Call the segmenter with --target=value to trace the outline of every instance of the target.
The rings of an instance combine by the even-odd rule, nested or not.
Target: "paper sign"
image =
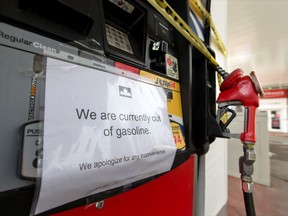
[[[175,156],[176,149],[168,117],[166,96],[163,89],[154,85],[106,72],[52,59],[47,59],[45,99],[43,162],[41,186],[35,213],[37,214],[80,198],[117,187],[165,172],[170,170]]]

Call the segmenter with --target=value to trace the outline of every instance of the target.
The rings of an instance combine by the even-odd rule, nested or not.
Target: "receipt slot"
[[[155,198],[167,204],[173,195],[177,196],[181,207],[180,215],[191,215],[194,207],[187,202],[193,203],[194,178],[197,173],[194,169],[194,159],[199,147],[194,138],[198,132],[193,113],[197,106],[194,102],[193,97],[202,93],[192,86],[197,67],[192,67],[191,59],[192,47],[163,16],[156,11],[146,2],[139,0],[86,0],[82,1],[70,0],[48,0],[40,3],[36,1],[11,0],[0,2],[0,75],[1,127],[0,135],[1,139],[0,192],[0,214],[13,215],[28,215],[32,212],[40,215],[54,214],[73,215],[65,212],[75,208],[78,215],[93,215],[95,209],[91,210],[91,205],[103,200],[113,200],[118,195],[123,197],[122,202],[134,202],[135,211],[140,212],[137,197],[151,199],[140,186],[149,189]],[[106,169],[114,177],[113,183],[106,182],[107,189],[100,190],[92,184],[103,174],[83,178],[85,185],[93,185],[83,191],[80,183],[78,190],[82,194],[65,203],[59,194],[51,194],[62,202],[37,213],[31,208],[38,204],[32,202],[41,196],[40,183],[42,188],[62,178],[54,178],[54,172],[47,176],[53,160],[45,160],[49,156],[57,156],[62,154],[63,158],[59,157],[56,164],[65,161],[67,155],[71,156],[68,162],[77,161],[74,171],[69,172],[70,166],[62,170],[67,171],[67,176],[72,175],[67,182],[74,179],[73,172],[85,175]],[[153,151],[128,155],[124,147],[116,150],[110,146],[122,140],[133,149],[152,146]],[[135,162],[128,170],[136,169],[139,176],[133,181],[123,178],[118,181],[123,172],[113,169]],[[94,143],[105,143],[105,149],[95,145],[93,152],[104,154],[90,161],[88,155],[77,153]],[[180,4],[170,1],[183,17],[188,20],[188,4]],[[134,114],[133,124],[119,124],[124,122],[120,114]],[[69,148],[77,133],[82,135],[78,146]],[[161,188],[166,198],[156,196],[157,188]],[[160,130],[158,142],[150,142],[149,137],[156,136]],[[119,84],[114,92],[106,89],[115,83]],[[166,214],[177,214],[170,204]],[[105,110],[103,106],[109,104],[118,110]],[[58,147],[52,138],[57,136],[61,138]],[[165,142],[169,143],[169,148],[163,150],[161,145]],[[112,214],[118,208],[104,207]],[[107,158],[107,152],[114,152],[114,158]],[[163,211],[163,206],[157,210],[157,206],[151,206],[156,211]],[[58,184],[52,191],[62,191]],[[145,115],[150,121],[138,120]],[[69,197],[75,196],[75,191],[70,190]],[[162,160],[169,153],[169,162]],[[180,196],[185,197],[186,202],[180,202]],[[115,100],[114,96],[121,97],[121,101]],[[72,118],[65,117],[71,111]],[[79,155],[83,156],[82,161],[78,161]],[[82,129],[71,130],[83,125]],[[102,97],[101,103],[95,97]],[[149,110],[143,107],[155,107]],[[152,159],[148,164],[143,162]],[[128,207],[121,212],[129,211]],[[148,113],[140,113],[143,109]],[[91,122],[92,127],[86,127]],[[86,180],[93,181],[86,184]],[[62,132],[56,133],[56,129]]]

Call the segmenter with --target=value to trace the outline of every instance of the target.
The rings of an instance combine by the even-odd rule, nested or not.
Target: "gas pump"
[[[220,69],[209,46],[209,34],[205,45],[193,32],[187,24],[189,5],[178,1],[167,1],[115,0],[80,1],[70,0],[50,0],[39,2],[35,0],[24,1],[20,0],[7,1],[3,0],[0,3],[0,49],[3,54],[0,58],[1,69],[0,100],[6,102],[0,107],[0,112],[4,120],[1,124],[5,130],[1,131],[2,162],[0,166],[1,177],[0,192],[1,214],[8,215],[98,215],[133,214],[137,211],[144,215],[152,214],[175,215],[191,215],[197,207],[193,205],[195,194],[197,167],[196,155],[205,154],[216,137],[230,137],[227,128],[233,117],[226,122],[222,118],[227,112],[234,113],[227,106],[241,103],[247,107],[247,127],[240,137],[244,145],[245,155],[241,162],[241,171],[245,188],[245,194],[250,192],[253,158],[255,109],[258,105],[258,93],[261,94],[261,87],[255,75],[251,73],[251,78],[238,73],[228,75]],[[104,136],[111,138],[107,145],[112,144],[123,137],[145,135],[143,139],[128,140],[133,150],[138,149],[133,143],[139,143],[155,131],[163,126],[150,130],[148,123],[150,117],[161,122],[157,112],[155,116],[135,112],[131,106],[104,99],[96,105],[76,92],[71,95],[76,85],[80,92],[97,95],[101,90],[91,84],[87,87],[79,80],[83,79],[72,68],[80,69],[90,82],[93,78],[98,85],[114,83],[116,75],[129,84],[139,87],[142,91],[159,89],[165,93],[165,104],[169,122],[168,135],[174,153],[169,158],[172,165],[166,169],[161,168],[168,162],[164,159],[138,168],[145,173],[142,178],[134,178],[133,173],[127,178],[117,179],[123,171],[115,169],[117,184],[100,182],[105,190],[97,191],[97,185],[81,191],[82,186],[87,184],[87,180],[98,179],[100,175],[95,175],[72,184],[77,186],[68,190],[70,195],[81,194],[70,200],[46,207],[54,198],[61,201],[67,198],[62,190],[67,184],[58,185],[61,178],[54,178],[54,172],[47,177],[47,166],[51,161],[46,161],[47,155],[56,155],[64,149],[64,144],[81,130],[67,130],[72,126],[76,128],[80,120],[99,121],[99,113],[93,110],[110,103],[119,108],[123,106],[130,112],[127,118],[146,123],[148,127],[130,126],[118,128],[111,126],[102,130]],[[57,101],[55,107],[62,108],[61,117],[65,116],[69,107],[63,101],[73,95],[88,106],[84,108],[76,108],[74,114],[78,120],[77,125],[68,118],[49,120],[47,107],[54,107],[52,101]],[[96,135],[100,130],[85,130],[82,134],[88,135],[77,139],[83,144],[73,148],[68,148],[68,153],[57,161],[60,173],[64,170],[59,163],[73,163],[78,157],[66,157],[90,145],[91,141],[104,140]],[[92,165],[98,170],[124,164],[125,156],[102,159],[102,155]],[[59,137],[64,140],[58,149],[47,151],[50,137],[47,128],[58,128],[64,135]],[[47,183],[56,182],[50,191],[59,190],[59,194],[52,194],[48,201],[44,199],[41,211],[32,211],[40,197],[45,197],[41,191]],[[161,149],[148,152],[138,152],[133,159],[159,157],[169,151],[163,150],[159,139],[153,147]],[[59,93],[53,91],[54,87],[46,87],[59,78],[67,89],[60,100],[46,92]],[[221,87],[221,93],[217,100],[219,111],[217,117],[215,98],[215,69],[225,79]],[[122,85],[116,88],[120,97],[131,98],[133,94],[130,88]],[[102,112],[104,120],[116,121],[120,116],[113,112]],[[91,171],[92,163],[78,163],[77,169]],[[239,89],[248,89],[254,97],[248,100]],[[66,70],[75,77],[68,82],[69,76],[57,77]],[[46,79],[58,65],[56,79]],[[78,176],[71,171],[66,173],[73,176],[66,183],[73,182]],[[142,104],[139,98],[148,99],[147,94],[140,93],[137,103]],[[101,78],[107,82],[99,81],[95,74],[107,74]],[[142,207],[141,203],[148,202],[158,204]],[[104,155],[114,150],[105,147]],[[148,146],[154,141],[150,139],[143,143]],[[137,170],[136,163],[127,170]],[[120,148],[115,153],[125,152],[125,148]],[[95,147],[95,153],[104,151]],[[54,89],[63,90],[61,84]],[[113,132],[118,136],[112,141]],[[111,91],[103,91],[102,95],[107,94]],[[158,164],[161,169],[153,170]],[[165,137],[161,131],[159,137]],[[209,0],[206,8],[210,7]],[[163,205],[159,204],[160,199]]]
[[[59,73],[65,69],[69,70],[76,67],[88,74],[90,70],[95,70],[89,76],[106,73],[123,77],[129,83],[136,82],[135,86],[140,86],[144,83],[163,90],[166,96],[166,103],[169,122],[168,139],[172,141],[175,156],[171,155],[171,167],[165,171],[152,170],[150,175],[145,175],[146,169],[152,169],[158,164],[165,166],[166,162],[160,161],[143,169],[144,176],[132,181],[124,178],[122,184],[108,185],[106,190],[98,192],[83,191],[81,196],[69,201],[36,213],[40,215],[60,214],[74,208],[77,215],[94,214],[95,208],[91,209],[91,205],[96,205],[96,210],[120,211],[105,203],[119,195],[123,197],[122,202],[131,202],[141,195],[156,202],[158,195],[150,196],[161,185],[167,187],[163,193],[168,193],[163,202],[170,201],[172,195],[186,197],[184,202],[179,202],[183,207],[179,212],[193,212],[194,157],[197,147],[192,140],[192,126],[191,122],[193,93],[191,89],[191,64],[187,64],[191,47],[164,17],[146,2],[140,1],[123,1],[105,0],[91,1],[57,0],[41,2],[16,0],[14,1],[0,1],[0,48],[2,54],[0,60],[1,68],[1,90],[0,101],[7,101],[1,106],[2,126],[6,128],[1,134],[1,147],[6,150],[1,152],[1,186],[0,191],[1,215],[24,215],[35,214],[32,210],[37,198],[37,190],[44,187],[43,173],[45,173],[47,162],[47,124],[47,91],[53,90],[46,79],[56,64],[60,65]],[[155,123],[163,118],[133,112],[133,106],[127,106],[130,113],[129,118],[135,121],[147,123],[147,127],[121,128],[111,127],[103,133],[105,137],[113,133],[117,141],[124,137],[153,134],[153,130],[148,127],[148,119],[154,117]],[[96,121],[100,114],[91,108],[78,108],[73,111],[78,121]],[[92,165],[100,170],[105,166],[114,167],[124,161],[124,156],[100,161],[96,160]],[[165,149],[160,151],[141,152],[133,158],[159,158],[171,150]],[[118,92],[125,98],[131,98],[131,90],[121,85]],[[67,91],[54,107],[66,109],[65,103],[60,105],[72,91]],[[110,118],[111,122],[121,117],[115,112],[104,112],[106,119]],[[78,163],[78,170],[91,169],[92,163]],[[184,17],[189,5],[185,5],[180,7]],[[69,119],[63,117],[52,129]],[[73,124],[69,123],[59,129],[64,131]],[[85,85],[77,87],[82,91],[86,90],[90,93]],[[142,190],[142,186],[147,187],[150,195]],[[183,179],[183,184],[177,183],[177,179]],[[156,143],[153,148],[157,149],[161,143]],[[93,94],[97,88],[92,85]],[[63,81],[63,86],[71,85]],[[113,107],[121,107],[118,102]],[[167,186],[174,183],[173,189]],[[168,208],[167,212],[177,211]],[[150,206],[156,212],[157,207]],[[162,132],[158,137],[165,137]],[[140,192],[133,194],[134,189]],[[66,115],[64,111],[59,117]],[[131,166],[130,170],[138,167]],[[151,145],[150,140],[146,145]],[[143,100],[147,97],[143,94]],[[57,162],[63,161],[64,157]]]

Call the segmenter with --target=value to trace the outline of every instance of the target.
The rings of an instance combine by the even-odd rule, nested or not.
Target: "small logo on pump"
[[[155,82],[155,84],[158,84],[162,86],[163,87],[174,89],[176,88],[175,82],[170,80],[165,80],[158,77],[157,78]]]
[[[119,86],[119,94],[120,96],[132,98],[132,95],[131,88],[122,86]]]

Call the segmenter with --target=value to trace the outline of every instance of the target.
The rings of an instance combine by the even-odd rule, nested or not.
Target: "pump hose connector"
[[[220,74],[223,79],[224,79],[230,74],[223,69],[223,68],[218,65],[216,67],[216,71]]]

